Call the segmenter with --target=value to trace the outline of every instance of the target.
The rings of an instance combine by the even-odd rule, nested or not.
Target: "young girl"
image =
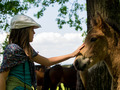
[[[0,69],[0,90],[32,90],[31,86],[34,86],[32,87],[36,88],[36,81],[34,69],[34,63],[32,62],[36,62],[42,65],[48,66],[64,61],[68,59],[76,56],[84,46],[85,45],[82,45],[76,50],[72,53],[66,55],[49,58],[44,57],[38,54],[29,43],[33,41],[34,33],[35,35],[34,29],[37,28],[41,27],[40,25],[31,18],[25,15],[16,15],[16,17],[15,15],[11,21],[10,33],[9,40],[9,45],[7,45],[4,51],[3,57],[3,61],[1,66]]]

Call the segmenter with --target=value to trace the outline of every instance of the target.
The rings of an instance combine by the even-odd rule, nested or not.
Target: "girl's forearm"
[[[74,56],[72,54],[68,54],[66,55],[60,56],[48,58],[46,58],[40,55],[38,55],[32,59],[34,61],[38,63],[43,65],[48,66],[59,63],[68,59]]]
[[[80,54],[80,50],[86,45],[82,44],[81,46],[76,49],[73,53],[65,55],[55,57],[47,58],[44,57],[38,54],[36,57],[32,58],[32,60],[38,63],[43,65],[48,66],[59,63],[68,59],[76,56],[76,54],[77,56],[79,52]]]
[[[73,57],[73,55],[72,54],[68,54],[66,55],[60,56],[48,58],[51,64],[52,65],[58,63],[59,63]]]

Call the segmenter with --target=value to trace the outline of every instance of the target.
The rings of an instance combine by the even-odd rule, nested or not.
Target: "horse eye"
[[[97,38],[91,38],[91,40],[89,41],[93,42],[97,40]]]

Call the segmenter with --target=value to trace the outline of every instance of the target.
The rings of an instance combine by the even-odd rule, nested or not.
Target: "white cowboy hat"
[[[41,25],[34,21],[31,17],[24,15],[16,15],[12,18],[10,26],[10,29],[18,29],[28,27],[34,26],[34,28],[40,28],[41,26]]]

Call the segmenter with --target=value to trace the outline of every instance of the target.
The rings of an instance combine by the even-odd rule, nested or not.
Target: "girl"
[[[13,17],[11,21],[10,30],[11,30],[9,38],[9,45],[7,45],[4,51],[3,57],[3,61],[1,66],[0,69],[0,90],[32,90],[31,86],[34,86],[32,87],[36,88],[36,81],[34,69],[34,63],[32,62],[36,62],[42,65],[48,66],[64,61],[68,59],[76,56],[84,46],[85,45],[82,45],[76,50],[72,53],[66,55],[49,58],[44,57],[38,54],[29,43],[33,41],[34,33],[35,35],[34,29],[37,28],[41,27],[40,25],[31,18],[25,15],[17,15]]]

